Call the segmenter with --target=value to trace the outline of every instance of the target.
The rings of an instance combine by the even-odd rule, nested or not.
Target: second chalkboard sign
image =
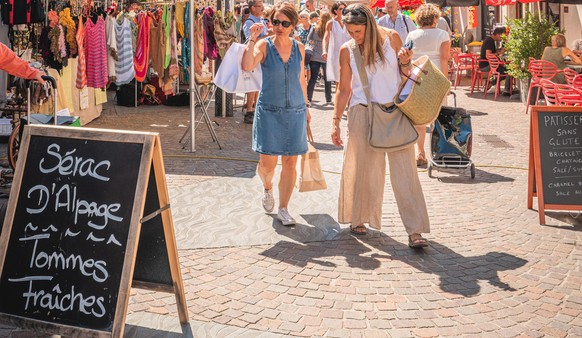
[[[47,332],[66,334],[71,332],[61,328],[77,327],[83,336],[121,336],[138,244],[145,248],[157,245],[139,237],[146,199],[152,212],[161,208],[160,191],[166,192],[165,181],[161,187],[147,186],[159,184],[164,178],[158,134],[99,130],[83,128],[44,127],[28,127],[23,137],[23,143],[5,221],[7,225],[0,238],[0,319],[7,319],[21,326],[17,319],[22,318]],[[163,260],[151,262],[162,269],[163,290],[174,290],[170,286],[181,285],[177,263],[175,246],[168,250],[167,239],[173,244],[173,231],[159,222],[154,224],[153,230],[164,242],[157,249],[164,251]],[[143,279],[152,279],[156,285],[157,280],[146,274]]]
[[[537,194],[541,224],[545,224],[544,209],[561,210],[582,210],[582,107],[571,107],[557,106],[549,107],[535,106],[532,111],[532,126],[531,141],[533,152],[530,156],[534,157],[530,162],[530,182],[535,181],[535,194]],[[533,188],[530,183],[530,191],[528,205],[531,205],[531,199],[534,195]]]

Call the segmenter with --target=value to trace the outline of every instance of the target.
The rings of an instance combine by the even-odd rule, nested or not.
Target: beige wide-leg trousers
[[[386,155],[389,161],[390,178],[394,194],[402,221],[408,234],[430,232],[430,225],[425,201],[417,172],[413,144],[402,150],[388,153],[375,151],[369,145],[367,140],[368,130],[368,108],[360,104],[351,108],[348,113],[348,136],[345,150],[339,197],[339,214],[338,219],[340,223],[350,223],[355,226],[364,223],[375,229],[381,229],[382,209],[384,195],[386,166]]]

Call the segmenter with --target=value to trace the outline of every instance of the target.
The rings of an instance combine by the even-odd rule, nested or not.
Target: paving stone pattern
[[[127,319],[126,337],[170,337],[177,336],[212,337],[428,337],[445,336],[508,337],[582,337],[582,273],[579,265],[582,252],[582,214],[547,211],[547,226],[539,225],[537,211],[526,208],[529,120],[522,103],[502,96],[496,101],[479,93],[469,98],[467,86],[459,86],[457,104],[471,112],[474,139],[472,158],[477,167],[476,178],[471,180],[468,170],[434,171],[436,178],[429,178],[424,168],[418,169],[431,220],[430,248],[421,252],[410,250],[388,180],[383,208],[383,229],[358,238],[350,235],[347,225],[337,224],[337,199],[343,152],[330,143],[332,106],[314,104],[311,110],[313,131],[329,187],[324,192],[294,193],[289,209],[299,222],[295,227],[283,227],[272,214],[265,214],[260,204],[261,184],[255,172],[257,155],[250,150],[251,126],[243,123],[240,107],[231,118],[219,118],[210,113],[223,149],[219,151],[203,123],[196,130],[196,152],[190,153],[179,141],[188,124],[189,111],[183,108],[165,107],[124,108],[107,104],[103,115],[87,127],[155,131],[161,134],[174,222],[191,324],[183,329],[179,326],[174,295],[133,289]],[[0,336],[29,337],[35,333],[0,326]],[[319,87],[315,101],[325,101]]]

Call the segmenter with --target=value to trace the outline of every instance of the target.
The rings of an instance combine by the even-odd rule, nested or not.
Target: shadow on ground
[[[412,250],[405,244],[398,242],[382,233],[368,230],[368,235],[356,238],[350,235],[348,229],[341,230],[344,239],[335,241],[308,243],[298,243],[281,241],[260,254],[265,256],[292,265],[304,267],[309,263],[317,264],[327,267],[338,267],[337,263],[331,261],[331,257],[342,256],[349,267],[365,270],[374,270],[380,268],[383,262],[398,261],[404,263],[417,270],[429,274],[439,275],[439,286],[442,291],[467,297],[477,295],[480,291],[479,281],[486,281],[492,286],[507,291],[517,291],[511,285],[501,281],[497,272],[517,269],[527,264],[526,260],[504,252],[490,252],[483,255],[465,257],[444,246],[433,240],[429,249],[423,250]],[[295,227],[304,227],[303,224]]]

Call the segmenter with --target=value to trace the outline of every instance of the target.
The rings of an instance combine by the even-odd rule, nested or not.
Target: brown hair
[[[299,22],[299,17],[297,12],[294,6],[288,3],[283,2],[276,5],[271,13],[270,18],[271,22],[273,21],[275,14],[279,13],[284,15],[288,18],[289,18],[291,22],[293,27],[297,26],[298,20]]]
[[[564,35],[562,34],[555,34],[557,35],[553,35],[551,38],[552,43],[557,47],[566,47],[566,39]]]
[[[421,27],[432,26],[435,22],[441,15],[441,13],[438,7],[432,4],[426,4],[420,6],[415,12],[415,20],[417,24]]]
[[[315,28],[315,32],[319,35],[319,37],[323,38],[325,34],[325,31],[327,23],[332,19],[331,14],[327,12],[323,12]]]
[[[364,39],[364,49],[363,58],[365,66],[373,66],[375,64],[376,56],[377,55],[383,63],[385,61],[385,57],[383,53],[382,44],[378,27],[375,20],[374,16],[369,7],[360,3],[352,4],[345,8],[346,15],[343,16],[342,20],[344,24],[364,25],[366,28]]]

